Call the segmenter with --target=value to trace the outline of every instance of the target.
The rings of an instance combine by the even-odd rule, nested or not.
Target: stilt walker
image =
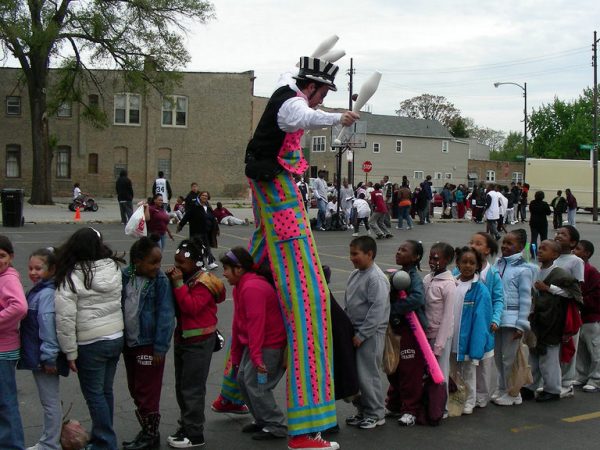
[[[319,432],[336,425],[336,415],[332,369],[331,329],[328,291],[302,198],[293,177],[306,171],[309,165],[303,156],[300,141],[305,129],[341,124],[349,127],[358,118],[358,114],[348,111],[343,113],[329,113],[314,109],[321,104],[329,90],[336,90],[334,79],[339,67],[330,62],[311,57],[301,57],[298,75],[289,78],[289,83],[278,88],[271,97],[246,152],[246,172],[253,195],[256,229],[250,244],[250,251],[258,264],[265,258],[269,259],[281,305],[288,338],[288,360],[287,385],[289,449],[338,449],[339,444],[321,439]]]

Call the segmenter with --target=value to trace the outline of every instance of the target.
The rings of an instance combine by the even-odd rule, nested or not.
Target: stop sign
[[[372,163],[369,161],[364,161],[362,165],[362,168],[363,172],[368,173],[372,170]]]

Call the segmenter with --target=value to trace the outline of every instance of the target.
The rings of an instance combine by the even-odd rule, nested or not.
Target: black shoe
[[[141,433],[135,441],[130,444],[122,447],[125,450],[151,450],[156,449],[160,447],[160,434],[155,434]]]
[[[200,435],[195,437],[182,437],[173,439],[168,441],[168,445],[173,448],[191,448],[200,447],[205,445],[205,441],[203,435]]]
[[[142,430],[138,432],[138,434],[132,440],[126,441],[122,441],[122,445],[125,450],[127,449],[127,447],[133,444],[138,440],[140,439],[140,438],[144,433],[144,431]]]
[[[521,396],[523,400],[534,400],[535,398],[535,392],[527,388],[523,387],[522,387],[520,391]]]
[[[385,238],[390,239],[388,238],[392,238],[394,237],[393,234],[387,234],[386,233]]]
[[[560,394],[554,394],[543,391],[539,393],[536,399],[537,402],[556,401],[560,400]]]
[[[383,239],[386,237],[382,234],[380,234],[376,236],[376,239],[381,240],[379,239]]]
[[[251,423],[246,425],[242,428],[242,432],[245,433],[254,433],[258,432],[262,430],[262,427],[257,424],[254,422]]]
[[[287,436],[278,436],[270,432],[266,431],[263,429],[260,430],[252,435],[252,439],[260,441],[265,440],[270,440],[281,439]]]

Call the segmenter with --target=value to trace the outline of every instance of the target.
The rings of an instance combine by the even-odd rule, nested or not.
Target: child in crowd
[[[502,279],[504,291],[504,308],[495,338],[495,357],[498,374],[498,391],[493,397],[494,403],[501,406],[507,406],[518,405],[522,403],[521,395],[511,396],[508,392],[508,380],[524,333],[530,329],[528,318],[531,306],[531,296],[533,269],[524,259],[522,253],[527,241],[527,232],[521,228],[512,231],[505,236],[501,246],[502,256],[495,265]]]
[[[177,222],[181,221],[185,212],[185,200],[183,196],[178,196],[176,200],[176,202],[173,209],[174,218],[175,218]]]
[[[504,307],[504,291],[501,278],[496,267],[491,265],[488,260],[490,257],[494,257],[498,251],[498,246],[497,242],[489,233],[481,232],[477,232],[471,238],[469,245],[483,255],[483,264],[479,276],[480,281],[484,283],[488,290],[491,296],[492,306],[492,316],[490,326],[490,332],[488,336],[488,343],[485,348],[484,357],[480,362],[476,369],[477,379],[476,383],[477,387],[476,406],[482,408],[486,407],[492,394],[497,386],[497,371],[493,354],[495,343],[495,334],[499,327]],[[455,275],[459,274],[457,269]]]
[[[27,313],[28,306],[18,272],[12,266],[12,261],[14,257],[14,251],[12,243],[6,236],[0,235],[0,419],[0,448],[13,448],[20,449],[24,448],[24,439],[17,395],[15,368],[20,355],[19,323]]]
[[[233,314],[231,356],[232,363],[237,372],[237,380],[244,399],[255,421],[241,429],[246,433],[252,433],[253,440],[264,440],[287,437],[287,428],[284,415],[274,399],[273,391],[285,372],[285,351],[287,343],[286,333],[276,291],[271,283],[269,273],[259,273],[255,267],[252,256],[243,247],[234,247],[220,259],[223,266],[224,276],[233,287],[234,310]]]
[[[60,351],[56,332],[55,311],[55,286],[53,277],[56,269],[56,258],[53,249],[42,248],[32,253],[29,259],[28,273],[30,280],[35,284],[27,294],[28,314],[21,323],[21,342],[22,354],[18,365],[20,369],[32,370],[38,393],[44,412],[42,433],[34,449],[59,449],[62,424],[62,411],[59,386],[59,374],[67,377],[69,369],[63,355]]]
[[[442,371],[448,387],[448,382],[451,346],[451,341],[454,323],[454,299],[456,287],[456,280],[447,266],[454,260],[454,249],[448,243],[436,243],[430,248],[429,264],[431,271],[423,280],[425,295],[425,312],[430,326],[425,330],[427,337]]]
[[[426,369],[426,362],[413,332],[404,316],[411,311],[415,311],[424,330],[429,326],[425,312],[425,300],[423,284],[421,278],[417,272],[420,268],[420,264],[424,251],[421,243],[413,240],[407,240],[401,244],[396,253],[396,264],[400,265],[410,276],[410,286],[405,292],[407,298],[400,298],[399,292],[392,290],[391,295],[391,302],[390,323],[395,333],[401,336],[401,356],[396,372],[387,376],[390,383],[387,396],[386,405],[390,415],[400,416],[397,422],[402,426],[412,426],[425,415],[422,401],[424,389],[423,379]]]
[[[561,254],[555,261],[555,265],[564,269],[577,279],[580,283],[584,283],[584,265],[583,260],[573,253],[580,239],[579,231],[573,225],[566,225],[559,228],[556,233],[555,240],[561,245]],[[561,363],[562,377],[562,381],[561,398],[573,397],[574,393],[573,383],[577,379],[576,366],[576,352],[569,362]],[[574,348],[575,353],[578,347],[579,333],[578,332],[562,344]]]
[[[598,343],[600,336],[600,274],[596,268],[590,264],[589,259],[594,255],[594,246],[589,240],[580,240],[575,249],[574,253],[584,261],[584,281],[582,285],[583,302],[582,315],[583,324],[581,328],[576,360],[577,378],[575,384],[583,386],[583,391],[589,393],[600,393],[600,347]]]
[[[385,424],[385,395],[382,384],[381,367],[385,337],[390,311],[389,295],[390,291],[389,280],[375,262],[377,247],[375,240],[368,236],[353,238],[350,244],[350,259],[355,268],[348,279],[345,295],[345,309],[354,326],[355,331],[353,342],[356,349],[356,361],[360,393],[353,403],[357,409],[357,413],[347,418],[346,424],[364,429],[371,429]]]
[[[187,448],[204,445],[204,435],[206,382],[209,372],[212,355],[215,346],[217,318],[217,304],[225,300],[225,289],[223,283],[215,276],[205,271],[204,262],[207,252],[201,238],[193,236],[191,239],[182,241],[175,252],[175,265],[166,272],[173,286],[173,291],[176,302],[176,312],[177,324],[175,332],[174,357],[175,361],[175,386],[177,402],[180,409],[179,429],[172,435],[168,437],[168,445],[175,448]]]
[[[539,402],[559,400],[561,391],[560,344],[562,340],[568,301],[575,301],[582,304],[581,290],[578,281],[565,270],[556,266],[554,263],[561,253],[561,246],[555,241],[543,240],[540,245],[538,252],[538,258],[541,268],[536,274],[535,288],[533,300],[533,308],[530,316],[531,330],[535,337],[535,347],[530,349],[529,359],[533,378],[533,383],[520,389],[523,399],[529,400],[535,398]],[[542,382],[543,390],[535,397],[536,390]]]
[[[130,265],[122,271],[122,302],[125,325],[125,345],[123,353],[129,391],[136,407],[135,413],[142,429],[133,440],[123,442],[123,450],[138,450],[154,448],[160,444],[159,426],[160,422],[160,401],[166,354],[169,348],[175,324],[175,313],[173,295],[168,278],[160,268],[162,255],[159,245],[155,240],[143,236],[130,247]]]
[[[70,369],[77,373],[81,389],[86,401],[92,422],[91,448],[117,448],[117,439],[113,426],[114,399],[113,394],[113,383],[123,346],[123,331],[124,327],[121,300],[122,281],[118,263],[122,262],[103,241],[101,233],[94,228],[86,227],[75,231],[57,251],[55,305],[57,336],[61,349],[66,355]]]
[[[487,288],[480,280],[479,276],[483,263],[483,255],[471,247],[456,248],[456,262],[459,272],[454,303],[454,324],[452,342],[453,355],[452,360],[457,362],[459,371],[467,388],[467,395],[462,414],[472,414],[476,401],[476,367],[485,356],[490,334],[489,326],[492,316],[492,308],[491,297]],[[493,350],[487,352],[493,354]]]
[[[371,234],[369,224],[369,219],[371,212],[370,207],[368,203],[365,199],[365,192],[360,192],[357,197],[353,203],[353,209],[355,210],[354,219],[354,230],[353,237],[358,236],[360,224],[362,222],[367,230],[368,234]]]
[[[375,230],[377,240],[378,239],[394,237],[393,236],[385,225],[385,217],[388,212],[384,197],[379,183],[376,183],[370,197],[373,208],[373,212],[369,220],[369,225]]]

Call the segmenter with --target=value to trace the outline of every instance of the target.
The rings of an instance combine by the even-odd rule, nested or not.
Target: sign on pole
[[[362,165],[362,168],[363,172],[367,173],[371,172],[372,168],[372,163],[369,161],[364,161]]]

